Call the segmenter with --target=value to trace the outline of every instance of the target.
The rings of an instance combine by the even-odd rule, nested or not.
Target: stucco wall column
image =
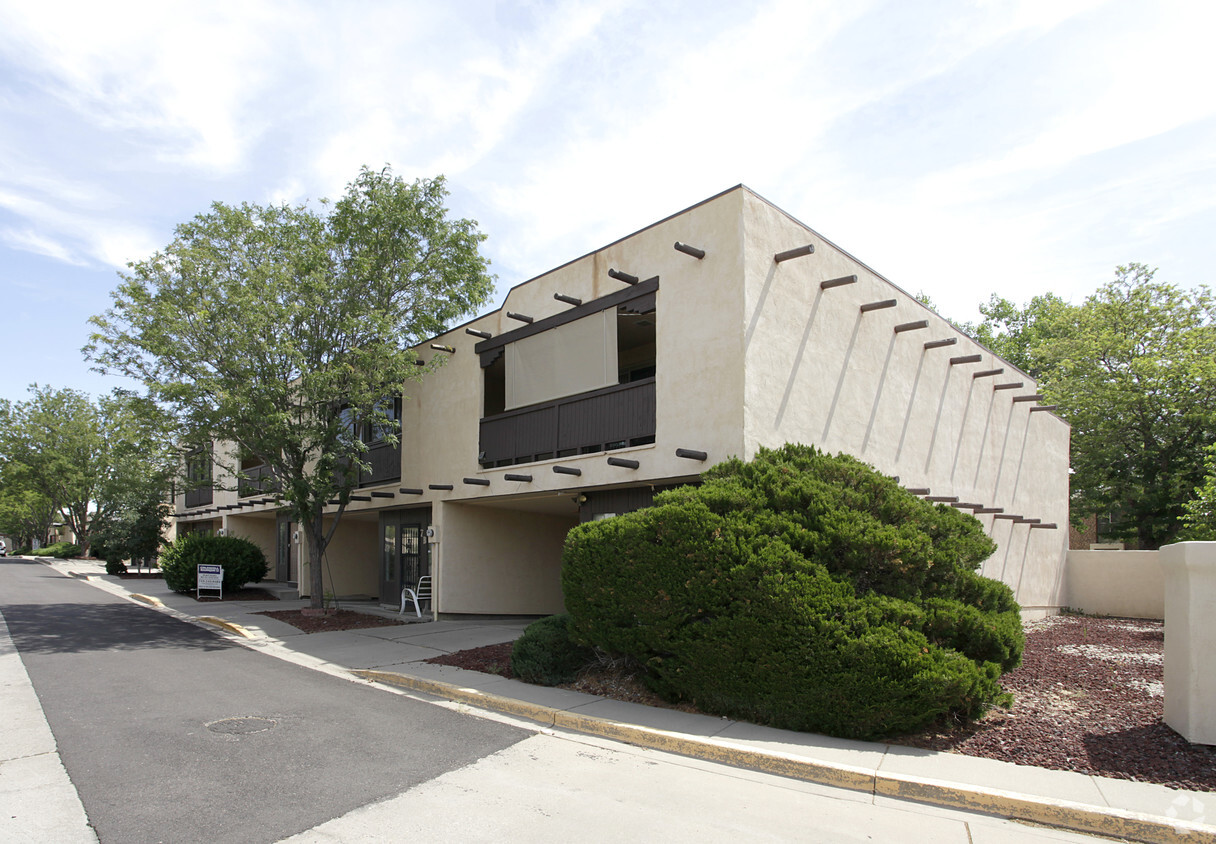
[[[1216,745],[1216,616],[1211,611],[1216,605],[1216,542],[1185,542],[1163,547],[1159,553],[1165,580],[1165,590],[1164,721],[1190,742]]]

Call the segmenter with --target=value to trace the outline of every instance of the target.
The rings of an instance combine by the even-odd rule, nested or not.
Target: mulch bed
[[[295,610],[265,611],[256,614],[266,615],[289,624],[307,633],[360,629],[400,625],[400,621],[379,616],[348,610],[337,610],[324,615],[305,615],[302,609]]]
[[[1058,616],[1028,625],[1022,666],[1004,676],[1002,684],[1016,698],[1010,710],[996,709],[971,724],[942,725],[911,735],[890,739],[892,743],[1041,767],[1159,784],[1189,790],[1216,791],[1216,747],[1191,744],[1162,722],[1164,629],[1162,622],[1133,619]],[[568,688],[601,696],[658,706],[671,707],[618,667],[604,666],[587,672]],[[511,642],[431,658],[427,662],[512,677],[510,665]],[[696,711],[681,704],[673,708]]]

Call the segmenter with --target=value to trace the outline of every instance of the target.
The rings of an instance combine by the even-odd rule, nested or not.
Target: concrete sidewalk
[[[876,801],[895,799],[979,812],[1076,831],[1145,842],[1216,841],[1216,794],[1182,791],[1152,784],[1036,768],[954,754],[786,731],[726,719],[622,702],[566,690],[535,686],[493,675],[424,663],[433,656],[516,639],[528,622],[495,620],[425,621],[369,629],[308,634],[259,613],[307,606],[299,600],[205,603],[169,591],[161,580],[125,580],[104,575],[100,565],[78,561],[44,561],[66,575],[87,578],[94,585],[188,620],[221,629],[251,647],[317,668],[536,722],[545,727],[614,739],[634,745],[867,793]],[[369,604],[343,603],[344,608],[395,616]]]

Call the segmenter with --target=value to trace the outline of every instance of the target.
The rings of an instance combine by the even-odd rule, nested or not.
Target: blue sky
[[[1198,2],[862,2],[653,3],[649,2],[353,2],[71,3],[0,0],[0,398],[21,399],[32,382],[102,394],[122,382],[92,373],[80,354],[89,316],[105,310],[121,269],[169,243],[175,225],[219,202],[299,202],[337,196],[362,165],[391,167],[406,178],[446,174],[452,213],[480,221],[501,297],[509,287],[742,181],[910,292],[927,292],[946,317],[968,321],[992,292],[1020,302],[1049,290],[1078,302],[1130,260],[1158,266],[1158,277],[1186,287],[1211,283],[1216,224],[1215,5]]]

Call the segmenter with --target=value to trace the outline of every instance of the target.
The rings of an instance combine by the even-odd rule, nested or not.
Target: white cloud
[[[86,263],[78,258],[71,250],[64,245],[42,234],[30,229],[15,230],[11,229],[0,230],[0,241],[12,248],[23,251],[52,258],[62,262],[78,266]]]

